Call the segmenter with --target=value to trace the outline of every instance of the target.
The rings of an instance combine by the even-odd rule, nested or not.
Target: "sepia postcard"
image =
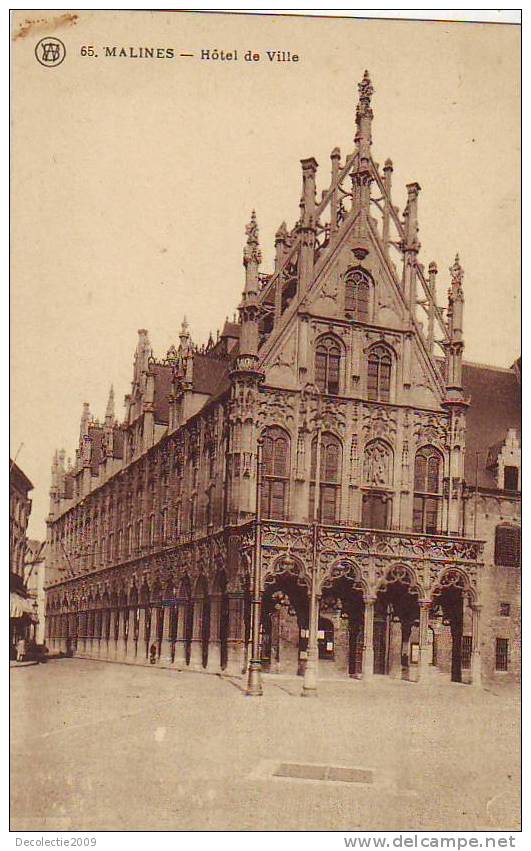
[[[10,633],[11,831],[30,845],[102,845],[101,832],[336,832],[342,847],[387,832],[386,847],[437,846],[439,832],[467,833],[470,847],[514,847],[521,826],[520,759],[521,601],[520,30],[518,14],[475,20],[409,20],[391,13],[376,17],[157,10],[17,10],[11,17],[11,268]]]

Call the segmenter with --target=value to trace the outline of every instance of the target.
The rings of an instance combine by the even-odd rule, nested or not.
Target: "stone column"
[[[409,621],[401,621],[401,672],[404,679],[409,679],[410,659],[410,640],[412,628],[412,623]]]
[[[481,606],[475,602],[472,606],[472,642],[471,665],[471,685],[480,687],[482,683],[481,680],[481,662],[479,630],[480,622],[480,616]]]
[[[146,660],[145,637],[146,612],[144,606],[137,606],[137,621],[138,625],[137,628],[138,632],[134,634],[136,638],[135,647],[135,661],[140,663]]]
[[[161,647],[161,660],[166,664],[172,664],[175,654],[175,649],[177,618],[177,607],[174,605],[163,609],[164,615],[163,635]]]
[[[192,599],[193,612],[192,631],[190,651],[190,667],[198,671],[203,671],[203,636],[205,609],[205,605],[206,601],[204,597],[197,597]]]
[[[374,608],[376,597],[372,596],[364,595],[364,624],[363,647],[363,656],[362,673],[363,679],[368,679],[373,676],[374,672]]]
[[[419,650],[418,673],[418,680],[421,681],[425,676],[430,663],[428,656],[430,649],[428,642],[428,627],[429,613],[431,605],[431,601],[422,599],[419,603],[420,614],[419,615]]]
[[[244,617],[245,597],[243,593],[230,593],[227,600],[228,610],[227,637],[227,663],[225,669],[226,673],[239,676],[245,671],[246,665],[245,626]]]
[[[211,596],[210,601],[210,628],[208,654],[207,670],[213,672],[217,673],[221,671],[221,618],[223,598],[221,594],[216,594]]]
[[[187,651],[188,629],[189,609],[190,603],[188,600],[180,599],[177,604],[177,637],[175,647],[175,652],[174,663],[177,668],[182,669],[186,668],[187,664]]]
[[[128,616],[128,612],[127,608],[122,608],[118,607],[116,611],[116,615],[118,618],[118,638],[116,644],[116,658],[119,660],[124,660],[126,656],[126,637],[127,633],[126,628],[126,620]]]

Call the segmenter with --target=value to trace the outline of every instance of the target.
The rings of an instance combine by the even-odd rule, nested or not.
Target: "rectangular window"
[[[315,382],[319,390],[326,393],[326,379],[327,357],[325,353],[316,352],[315,361]]]
[[[495,564],[506,566],[520,566],[520,530],[518,527],[506,526],[497,526],[495,534]]]
[[[378,400],[378,362],[369,360],[368,365],[368,400]]]
[[[511,616],[510,615],[510,604],[506,602],[501,602],[500,604],[500,608],[499,612],[500,616],[507,617]]]
[[[329,356],[329,371],[327,392],[330,394],[338,394],[339,392],[340,357],[330,353]]]
[[[325,523],[337,523],[337,487],[330,485],[321,485],[321,521]]]
[[[508,671],[508,639],[504,638],[496,638],[496,648],[495,667],[497,671]]]
[[[363,496],[362,519],[362,525],[365,528],[380,529],[388,529],[389,506],[391,502],[384,494],[367,494]]]
[[[466,669],[470,669],[471,664],[472,644],[472,636],[468,635],[462,635],[462,668]]]
[[[504,466],[504,489],[511,491],[518,491],[518,484],[519,472],[517,467],[513,466]]]

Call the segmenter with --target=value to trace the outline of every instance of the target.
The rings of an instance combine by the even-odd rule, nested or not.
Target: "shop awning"
[[[34,614],[33,600],[25,598],[14,592],[10,592],[10,618],[19,618],[29,613]]]

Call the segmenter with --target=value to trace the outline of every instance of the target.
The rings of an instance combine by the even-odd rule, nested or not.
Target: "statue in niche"
[[[369,484],[375,486],[381,486],[390,484],[391,474],[391,450],[383,443],[379,442],[375,442],[366,447],[364,458],[364,480]]]

